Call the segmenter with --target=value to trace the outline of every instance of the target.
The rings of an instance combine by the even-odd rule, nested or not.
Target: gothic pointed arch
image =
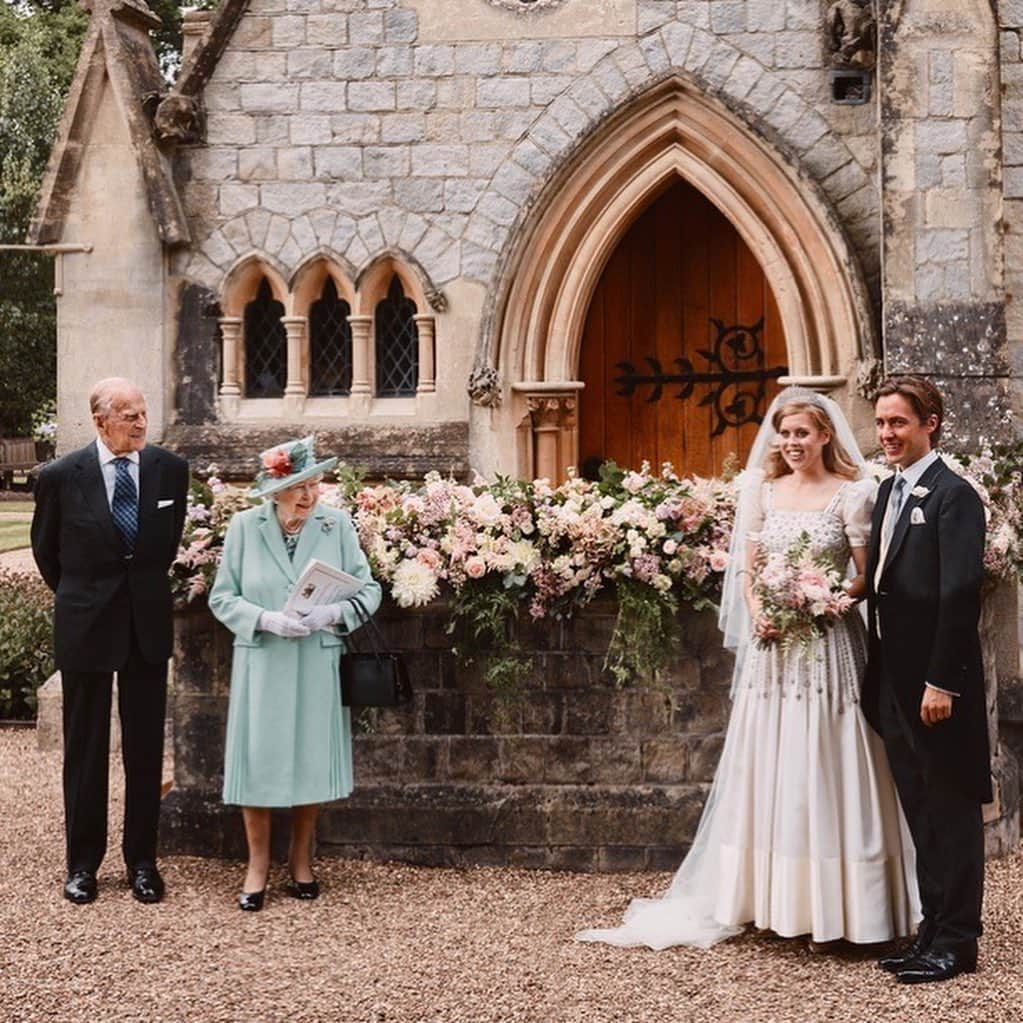
[[[787,349],[788,380],[849,396],[859,361],[875,353],[874,322],[857,257],[821,192],[729,109],[685,77],[675,75],[629,103],[589,138],[541,195],[507,259],[492,321],[497,346],[492,363],[524,403],[517,415],[542,405],[545,423],[539,430],[545,443],[558,445],[540,465],[534,446],[522,449],[519,470],[561,475],[577,459],[574,392],[583,387],[578,375],[581,340],[591,298],[610,256],[638,215],[679,178],[698,189],[731,223],[762,268],[778,307]],[[564,415],[560,434],[551,428],[551,395],[561,395]]]

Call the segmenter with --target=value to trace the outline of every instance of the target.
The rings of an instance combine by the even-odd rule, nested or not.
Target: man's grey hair
[[[116,405],[120,404],[119,399],[130,393],[142,393],[140,388],[131,380],[121,377],[112,377],[102,379],[95,384],[89,396],[90,411],[93,416],[98,416],[105,419],[113,412]]]

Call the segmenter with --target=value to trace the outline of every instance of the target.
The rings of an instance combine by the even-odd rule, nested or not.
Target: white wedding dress
[[[617,929],[580,931],[577,939],[660,949],[679,944],[706,947],[741,931],[747,923],[789,937],[807,934],[820,943],[842,938],[855,943],[881,942],[910,933],[920,916],[912,844],[905,826],[882,742],[861,714],[857,701],[865,660],[865,630],[859,613],[852,613],[807,647],[759,649],[751,644],[739,677],[722,755],[693,845],[662,898],[633,900]],[[795,511],[772,508],[773,484],[764,483],[748,536],[772,551],[788,550],[805,530],[814,552],[825,552],[843,571],[850,558],[850,546],[866,546],[875,484],[868,479],[842,484],[825,511]]]

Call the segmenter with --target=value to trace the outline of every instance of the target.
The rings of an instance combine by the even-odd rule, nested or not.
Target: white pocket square
[[[910,522],[912,525],[925,524],[926,520],[924,514],[923,509],[919,507],[916,507],[911,510]]]
[[[173,506],[175,500],[171,499],[165,499],[163,500],[159,500],[157,506],[157,510],[162,509],[168,507]]]

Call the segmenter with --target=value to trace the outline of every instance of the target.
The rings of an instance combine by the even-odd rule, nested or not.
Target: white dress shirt
[[[101,439],[97,436],[96,443],[99,460],[107,495],[108,503],[112,507],[117,470],[114,460],[118,457],[110,451]],[[138,502],[139,488],[139,474],[140,456],[138,451],[132,451],[123,456],[129,460],[128,470],[135,487],[136,506]]]

